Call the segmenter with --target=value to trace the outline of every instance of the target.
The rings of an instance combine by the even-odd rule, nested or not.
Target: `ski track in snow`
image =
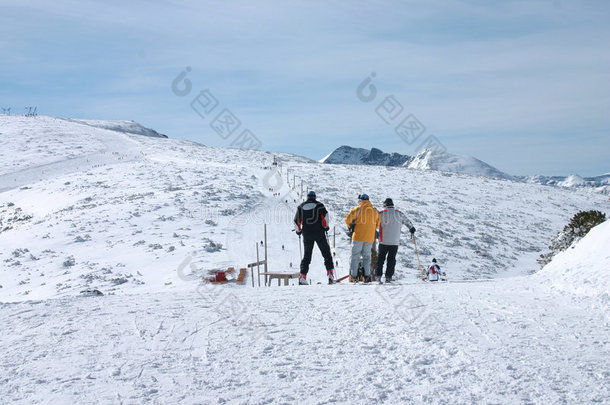
[[[210,148],[188,142],[130,135],[47,117],[1,117],[0,215],[7,229],[0,233],[0,321],[4,326],[0,344],[0,396],[14,403],[303,403],[608,403],[609,324],[607,295],[596,295],[594,285],[572,291],[557,280],[550,282],[537,270],[536,257],[576,211],[593,208],[609,211],[610,203],[602,195],[479,177],[395,168],[322,165],[292,155]],[[389,195],[416,225],[423,266],[436,256],[451,280],[469,282],[420,283],[412,242],[403,234],[395,276],[403,285],[325,285],[325,269],[316,247],[310,270],[311,287],[251,287],[250,272],[244,286],[199,284],[209,269],[245,265],[256,260],[256,246],[263,238],[263,223],[267,223],[270,270],[298,272],[299,248],[291,221],[299,201],[300,180],[314,188],[331,213],[331,225],[336,225],[337,276],[348,274],[349,244],[342,232],[344,215],[355,203],[356,194],[366,192],[379,202]],[[274,155],[283,160],[283,176],[269,169]],[[84,296],[80,291],[99,287],[105,296]],[[295,190],[286,184],[296,174]],[[184,262],[184,276],[176,270]],[[578,279],[576,272],[564,276]]]
[[[177,295],[171,293],[74,298],[1,305],[0,315],[6,331],[2,341],[0,390],[18,403],[76,402],[95,398],[93,402],[154,403],[284,403],[288,402],[339,403],[462,403],[466,402],[509,403],[583,403],[604,402],[608,394],[608,324],[601,328],[603,314],[589,311],[586,300],[574,302],[570,297],[542,295],[523,280],[503,280],[495,283],[405,286],[319,285],[273,289],[273,293],[263,294],[255,289],[242,289],[231,292],[243,313],[227,318],[216,306],[229,303],[210,301],[194,292]],[[389,308],[384,298],[389,288],[405,308]],[[428,324],[429,315],[433,315],[434,324]],[[256,316],[254,324],[246,319]]]

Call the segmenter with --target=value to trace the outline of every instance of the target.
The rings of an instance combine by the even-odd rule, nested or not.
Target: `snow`
[[[591,209],[610,212],[610,203],[604,195],[500,179],[400,167],[325,165],[287,154],[206,147],[189,142],[134,134],[101,122],[93,125],[50,117],[0,117],[1,166],[0,177],[0,323],[0,390],[4,402],[17,403],[263,403],[605,403],[610,396],[608,358],[608,241],[609,227],[604,223],[538,273],[535,259],[577,211]],[[241,267],[256,260],[255,246],[263,239],[263,223],[267,224],[271,271],[298,271],[299,247],[291,225],[302,182],[316,191],[331,213],[331,226],[336,226],[336,254],[338,276],[347,274],[348,242],[343,233],[343,217],[361,192],[367,192],[376,206],[388,196],[414,222],[420,255],[425,266],[435,256],[451,281],[437,284],[421,282],[412,241],[404,234],[399,251],[395,285],[327,285],[319,251],[315,250],[310,272],[311,286],[253,287],[249,272],[245,285],[211,285],[200,282],[212,268]],[[104,296],[82,294],[86,289],[100,289]],[[270,165],[278,157],[282,175]]]
[[[361,148],[354,148],[344,145],[338,148],[325,157],[318,162],[322,163],[345,164],[362,164],[370,152],[369,150]]]
[[[559,186],[564,187],[573,187],[583,185],[586,181],[581,177],[575,174],[573,174],[568,176],[567,175],[566,179],[558,183]]]
[[[574,174],[567,176],[544,176],[538,175],[532,176],[518,177],[519,180],[532,183],[555,186],[570,188],[590,189],[594,192],[608,195],[610,192],[610,174],[606,173],[598,176],[590,177],[582,177],[576,174]]]
[[[168,136],[160,134],[152,129],[143,126],[133,121],[111,121],[93,120],[73,119],[72,121],[94,127],[133,134],[155,137],[161,137],[166,138]]]
[[[18,403],[57,403],[90,401],[104,403],[292,403],[372,403],[604,403],[608,397],[607,327],[604,313],[590,311],[584,302],[574,304],[559,296],[542,296],[534,286],[503,281],[490,283],[405,286],[322,286],[256,289],[215,287],[213,294],[169,293],[69,298],[1,305],[0,317],[3,325],[0,383],[4,397]],[[392,293],[398,297],[394,304],[386,304],[383,298]]]
[[[606,221],[592,229],[584,238],[574,244],[568,249],[556,255],[551,262],[536,275],[545,279],[555,289],[561,291],[568,291],[575,294],[596,296],[600,296],[610,303],[610,284],[607,272],[610,268],[610,221]]]
[[[411,160],[405,164],[408,168],[423,170],[436,170],[448,172],[467,174],[471,175],[505,179],[510,179],[513,177],[473,157],[461,155],[456,155],[445,152],[425,149],[420,152]]]
[[[531,183],[568,188],[577,188],[606,195],[610,194],[610,174],[605,174],[593,177],[582,177],[576,174],[572,174],[568,176],[544,176],[540,175],[524,176],[511,176],[480,160],[470,156],[452,154],[436,150],[424,149],[415,156],[411,157],[395,153],[385,153],[375,147],[370,150],[350,147],[345,145],[338,148],[318,161],[321,163],[355,165],[403,166],[417,170],[430,170],[502,179],[507,179]]]
[[[409,160],[409,156],[396,153],[386,153],[376,148],[372,148],[369,150],[361,148],[355,148],[345,145],[338,148],[320,160],[318,161],[321,163],[335,164],[370,165],[395,166],[401,166]]]

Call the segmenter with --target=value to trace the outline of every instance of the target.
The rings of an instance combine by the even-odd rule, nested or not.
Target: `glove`
[[[327,232],[329,232],[330,229],[327,225],[325,228],[324,226],[324,231]]]
[[[411,227],[409,230],[412,235],[414,234],[416,230],[415,227]]]
[[[302,231],[301,230],[297,230],[294,232],[298,235],[296,236],[300,236],[302,233]]]

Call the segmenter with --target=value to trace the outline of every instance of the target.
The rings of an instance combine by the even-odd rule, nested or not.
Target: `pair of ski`
[[[367,283],[366,283],[359,281],[358,280],[357,284],[395,284],[397,283],[393,281],[391,282],[385,282],[385,283],[373,280]],[[349,278],[349,275],[347,275],[335,280],[335,283],[339,283],[344,280]]]

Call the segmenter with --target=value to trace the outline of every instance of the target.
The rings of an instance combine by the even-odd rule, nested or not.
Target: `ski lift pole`
[[[416,239],[414,234],[412,234],[412,238],[414,243],[415,250],[418,262],[419,269],[420,273],[420,276],[422,280],[424,279],[422,266],[421,265],[420,259],[416,243]]]

